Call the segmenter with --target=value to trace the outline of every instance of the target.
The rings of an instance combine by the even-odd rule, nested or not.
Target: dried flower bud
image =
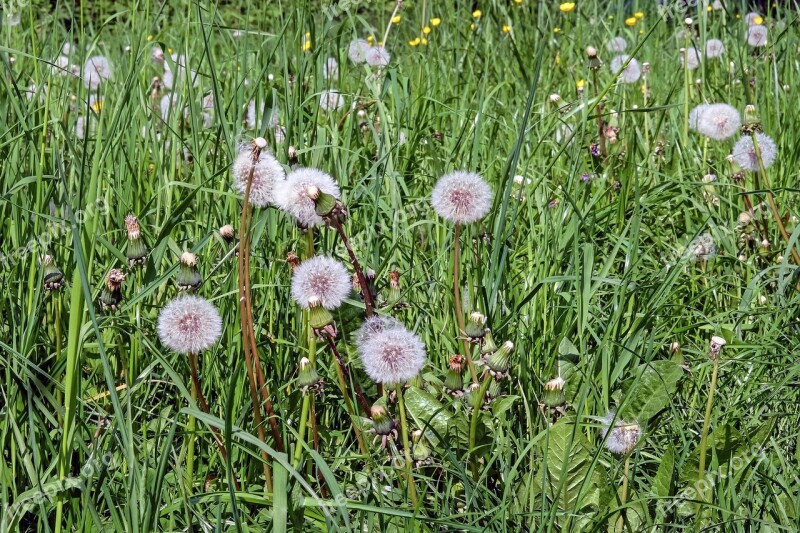
[[[504,377],[510,366],[510,357],[514,349],[514,344],[510,341],[506,341],[488,358],[487,365],[494,376],[499,379]]]
[[[308,300],[309,314],[309,324],[317,336],[321,338],[336,338],[337,332],[332,314],[327,308],[323,307],[320,298],[313,297]]]
[[[300,264],[300,259],[295,252],[291,251],[287,253],[286,261],[290,267],[292,272],[294,272]]]
[[[456,396],[463,394],[463,374],[465,358],[461,354],[456,354],[450,357],[449,366],[445,378],[444,388],[447,393]]]
[[[719,336],[713,336],[710,343],[709,353],[709,357],[712,361],[716,361],[719,357],[722,349],[727,343],[725,339]]]
[[[486,321],[486,318],[481,312],[475,311],[470,314],[465,329],[465,334],[473,340],[479,339],[484,336],[484,325]]]
[[[126,277],[125,273],[119,269],[113,269],[106,275],[105,286],[100,297],[100,305],[103,310],[116,310],[122,300],[122,296],[120,288]]]
[[[298,386],[302,391],[304,395],[311,391],[317,391],[321,389],[324,382],[323,381],[313,366],[308,358],[304,357],[299,361]]]
[[[51,255],[45,255],[42,259],[43,271],[43,289],[48,292],[60,289],[64,284],[65,282],[63,274],[55,264],[54,259]]]
[[[179,290],[194,291],[202,284],[202,277],[199,272],[197,266],[197,255],[187,251],[182,254],[180,258],[180,266],[176,280],[176,284]]]
[[[234,240],[235,236],[235,230],[232,225],[228,224],[223,226],[219,228],[219,234],[225,242],[230,243]]]
[[[544,390],[543,401],[544,405],[550,408],[558,407],[565,404],[566,400],[564,390],[565,382],[561,377],[557,377],[550,380],[544,384]]]
[[[147,249],[141,235],[140,228],[137,217],[131,214],[125,217],[125,222],[128,238],[128,243],[126,251],[126,256],[131,267],[135,265],[143,265],[146,261],[147,253]]]

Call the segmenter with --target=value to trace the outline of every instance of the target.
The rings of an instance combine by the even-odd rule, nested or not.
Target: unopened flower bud
[[[373,422],[373,427],[377,435],[389,435],[395,428],[395,423],[384,406],[376,404],[371,407],[371,418]]]
[[[465,334],[473,340],[482,338],[484,334],[484,325],[486,321],[486,317],[482,313],[475,311],[470,314],[465,329]]]
[[[557,407],[565,404],[566,402],[564,390],[565,382],[561,377],[557,377],[550,380],[544,384],[544,388],[543,401],[544,405],[550,408]]]
[[[335,338],[337,334],[332,313],[323,307],[320,298],[313,297],[308,300],[309,312],[309,324],[314,332],[320,337],[328,337]]]
[[[180,267],[176,279],[176,283],[179,290],[194,291],[202,284],[202,278],[197,267],[197,255],[187,251],[182,254],[180,258]]]
[[[487,361],[487,365],[494,374],[499,374],[501,378],[508,370],[510,365],[510,357],[514,349],[514,344],[510,341],[506,341],[491,355]]]
[[[303,394],[307,394],[309,390],[316,390],[321,386],[322,380],[308,358],[304,357],[300,360],[299,366],[298,381],[298,387],[302,390]]]
[[[140,228],[137,217],[131,214],[125,217],[125,222],[128,238],[126,253],[130,266],[138,265],[142,265],[146,262],[147,252],[147,248],[141,235]]]
[[[112,269],[106,277],[105,286],[100,297],[100,305],[103,310],[116,310],[122,300],[121,286],[126,277],[125,273],[119,269]]]
[[[223,226],[219,228],[219,235],[225,242],[230,243],[234,240],[235,236],[235,230],[232,225],[228,224]]]

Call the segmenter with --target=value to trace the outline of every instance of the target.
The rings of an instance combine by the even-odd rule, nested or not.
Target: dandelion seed
[[[704,107],[697,117],[696,130],[700,133],[712,139],[720,141],[729,138],[738,132],[741,125],[741,118],[737,109],[725,103],[715,103]]]
[[[323,111],[328,112],[338,111],[342,109],[344,105],[344,96],[336,90],[331,89],[323,91],[320,95],[320,107]]]
[[[446,220],[458,224],[467,224],[482,219],[489,211],[492,204],[492,191],[488,184],[479,174],[463,171],[455,171],[441,177],[434,188],[431,199],[431,204],[438,215]]]
[[[628,60],[629,56],[619,55],[612,59],[610,66],[611,71],[620,76],[621,79],[626,83],[630,84],[638,81],[641,75],[641,68],[639,62],[632,57],[626,66],[625,64]]]
[[[381,46],[375,46],[368,49],[365,54],[365,59],[368,65],[381,68],[385,67],[389,64],[391,56],[385,48]]]
[[[689,70],[694,70],[698,68],[700,64],[700,54],[696,48],[690,47],[688,50],[681,48],[680,53],[681,60],[681,64],[686,66]]]
[[[196,354],[206,350],[215,344],[221,335],[222,329],[222,320],[215,306],[205,299],[197,296],[185,295],[174,299],[163,308],[159,316],[157,330],[161,342],[170,349],[176,352],[184,354],[192,353]]]
[[[113,74],[113,69],[108,59],[103,56],[93,56],[86,60],[83,71],[83,82],[85,87],[93,91],[97,90],[104,81],[110,80]]]
[[[353,63],[360,64],[366,62],[366,54],[370,47],[370,44],[365,39],[355,39],[350,42],[348,49],[348,56]]]
[[[630,423],[618,418],[615,420],[615,416],[614,412],[610,412],[601,419],[602,426],[601,431],[601,435],[604,440],[604,444],[608,450],[617,455],[628,455],[634,448],[643,435],[643,429],[636,423]]]
[[[751,136],[743,136],[734,146],[732,153],[732,158],[742,169],[752,171],[759,171],[760,167],[753,140]],[[773,139],[761,132],[755,133],[756,140],[761,156],[761,161],[765,169],[770,167],[775,160],[777,153],[777,147]]]
[[[358,352],[367,374],[373,381],[384,384],[388,386],[405,383],[417,376],[426,362],[426,351],[424,345],[418,336],[400,324],[396,323],[368,336],[364,342],[357,345]]]
[[[297,168],[287,176],[285,181],[279,182],[275,195],[275,202],[278,207],[295,217],[299,225],[306,228],[324,224],[324,220],[316,213],[316,203],[308,192],[315,189],[320,192],[330,195],[337,199],[340,197],[340,190],[334,179],[326,173],[314,168]]]
[[[254,141],[259,143],[258,150],[254,150],[251,145],[245,145],[241,147],[232,167],[233,186],[242,195],[246,194],[248,180],[252,169],[249,200],[251,204],[257,207],[264,207],[275,201],[276,186],[285,180],[285,173],[283,168],[276,158],[266,151],[266,139],[259,138]],[[253,160],[254,155],[257,152],[257,160]]]
[[[621,53],[625,51],[628,45],[627,41],[622,37],[618,36],[611,39],[606,45],[607,51],[614,53]]]
[[[706,43],[706,57],[710,59],[714,59],[722,57],[725,51],[724,45],[722,41],[718,39],[709,39]]]
[[[292,277],[291,292],[293,298],[299,306],[305,309],[310,309],[310,302],[318,302],[324,309],[333,310],[341,306],[342,302],[351,294],[351,278],[343,264],[335,259],[324,256],[316,256],[304,261],[295,269]]]
[[[768,33],[766,26],[756,25],[752,25],[748,27],[746,35],[748,44],[752,47],[761,47],[766,46]]]
[[[356,345],[362,345],[369,341],[373,336],[378,334],[387,329],[402,327],[400,322],[392,317],[373,314],[365,320],[356,332],[354,336],[354,341]]]

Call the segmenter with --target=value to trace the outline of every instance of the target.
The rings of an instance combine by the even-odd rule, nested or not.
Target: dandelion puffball
[[[107,58],[103,56],[93,56],[88,58],[84,66],[83,75],[83,82],[85,87],[93,91],[98,89],[101,83],[112,78],[113,72],[112,66]]]
[[[700,104],[693,108],[688,117],[688,125],[690,130],[696,131],[699,124],[700,118],[705,111],[709,106],[709,104]]]
[[[312,168],[297,168],[287,176],[285,181],[279,182],[275,195],[275,202],[278,207],[295,217],[298,223],[303,227],[310,227],[324,224],[324,220],[317,214],[315,201],[309,195],[309,188],[315,188],[338,199],[340,195],[340,190],[333,177],[320,170]]]
[[[732,106],[724,103],[707,104],[697,116],[696,130],[700,133],[712,139],[721,141],[729,138],[738,132],[741,125],[741,118],[738,110]]]
[[[252,178],[250,187],[249,202],[256,207],[264,207],[274,202],[276,185],[285,180],[285,173],[283,168],[276,158],[263,149],[259,151],[257,160],[253,161],[254,150],[250,145],[245,145],[240,150],[232,166],[233,186],[242,196],[246,193],[248,180],[252,168]],[[267,141],[263,141],[264,147]]]
[[[698,68],[700,64],[700,55],[697,49],[693,47],[686,49],[681,49],[680,53],[681,63],[683,65],[685,64],[688,70],[694,70]]]
[[[381,46],[372,46],[365,51],[365,59],[367,64],[373,67],[385,67],[389,64],[391,56],[385,48]]]
[[[323,78],[327,80],[338,80],[339,76],[339,68],[337,59],[334,57],[328,57],[325,63],[323,71]]]
[[[366,59],[366,53],[371,47],[367,41],[363,39],[355,39],[350,42],[348,49],[348,56],[350,60],[357,64],[365,63]]]
[[[712,258],[716,255],[716,245],[711,233],[705,233],[695,237],[686,249],[685,256],[686,258],[692,261],[708,260]]]
[[[205,299],[197,296],[187,295],[174,299],[164,307],[159,315],[157,329],[160,340],[165,346],[178,353],[192,353],[196,354],[209,348],[216,343],[222,333],[222,320],[215,306]]]
[[[714,59],[719,58],[724,54],[725,49],[724,45],[722,41],[718,39],[709,39],[706,43],[706,57],[710,59]]]
[[[748,27],[746,35],[748,44],[753,47],[762,47],[767,45],[767,39],[768,31],[766,27],[761,25],[752,25]]]
[[[441,177],[433,189],[431,200],[431,204],[438,215],[446,220],[458,224],[467,224],[482,219],[489,211],[492,204],[492,192],[490,187],[479,174],[465,171],[455,171]]]
[[[387,322],[378,330],[366,335],[359,335],[361,342],[357,346],[359,355],[367,374],[373,381],[390,386],[407,382],[417,376],[426,362],[426,351],[424,345],[418,336],[397,322]]]
[[[611,39],[606,45],[607,51],[614,53],[621,53],[625,51],[627,47],[627,41],[622,37],[618,36]]]
[[[734,146],[732,153],[732,158],[742,169],[750,171],[759,171],[760,167],[752,137],[748,135],[742,137]],[[755,134],[756,141],[761,155],[761,161],[765,169],[770,167],[773,163],[777,154],[777,147],[773,139],[763,133],[759,132]]]
[[[611,411],[601,421],[602,426],[601,432],[606,448],[614,454],[622,455],[626,455],[632,451],[643,435],[643,431],[639,424],[626,422],[618,418],[614,422],[615,414]]]
[[[610,69],[622,79],[626,84],[635,83],[641,77],[641,68],[639,63],[635,58],[631,58],[626,67],[625,64],[628,60],[628,56],[622,55],[618,55],[613,58],[610,64]]]
[[[291,292],[293,298],[303,309],[310,309],[309,301],[318,301],[325,309],[332,310],[338,308],[350,294],[352,289],[352,278],[342,263],[330,257],[322,256],[316,256],[302,262],[295,270],[292,277]]]
[[[331,89],[323,91],[320,95],[320,107],[323,111],[328,112],[338,111],[342,109],[344,105],[344,96],[336,90]]]

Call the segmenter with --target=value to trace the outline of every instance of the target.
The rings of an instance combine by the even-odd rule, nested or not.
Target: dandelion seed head
[[[250,188],[249,202],[256,207],[263,207],[275,202],[276,189],[277,185],[285,180],[285,173],[283,168],[276,158],[265,150],[259,150],[258,159],[253,161],[253,150],[250,145],[242,146],[232,166],[233,185],[236,191],[244,196],[246,192],[251,169],[253,173]]]
[[[356,332],[354,338],[355,344],[358,346],[364,345],[367,341],[375,335],[387,329],[402,327],[401,323],[392,317],[384,316],[374,314],[366,319],[361,326]]]
[[[688,245],[684,256],[691,261],[709,260],[716,255],[716,245],[711,233],[705,233],[698,236]]]
[[[323,78],[327,80],[338,80],[339,76],[339,67],[337,59],[334,57],[328,57],[326,60],[323,71]]]
[[[431,203],[438,216],[456,224],[467,224],[482,219],[489,211],[492,204],[492,191],[488,184],[479,174],[465,171],[455,171],[441,177],[432,191]]]
[[[618,36],[611,39],[606,45],[607,50],[612,53],[621,53],[625,51],[628,45],[627,41],[621,36]]]
[[[682,65],[686,64],[687,68],[690,70],[694,70],[698,68],[700,64],[701,57],[699,52],[695,47],[691,47],[687,49],[681,49],[680,57]]]
[[[643,430],[639,424],[635,423],[630,423],[618,418],[614,420],[615,416],[614,412],[610,412],[601,419],[601,435],[604,440],[604,444],[608,450],[617,455],[626,455],[632,451],[643,435]]]
[[[83,82],[85,87],[93,91],[97,90],[104,81],[110,80],[113,75],[113,69],[108,59],[103,56],[94,56],[87,59],[83,71]]]
[[[720,141],[729,138],[738,132],[741,125],[741,119],[739,111],[732,106],[724,103],[714,103],[706,106],[697,118],[696,130],[700,133],[712,139]]]
[[[316,203],[309,194],[309,188],[315,188],[338,199],[340,195],[339,187],[333,178],[328,174],[320,170],[312,168],[297,168],[287,176],[285,181],[280,182],[276,190],[275,202],[278,207],[295,217],[299,224],[304,227],[310,227],[324,224],[324,220],[316,213]]]
[[[326,309],[331,310],[338,308],[351,293],[351,277],[342,263],[330,257],[324,256],[316,256],[302,262],[294,271],[291,286],[292,298],[304,309],[310,309],[309,302],[317,302]]]
[[[373,46],[368,48],[365,54],[365,59],[368,65],[381,68],[385,67],[389,64],[391,56],[385,48],[381,46]]]
[[[725,51],[725,47],[722,41],[718,39],[709,39],[706,43],[706,57],[710,59],[714,59],[722,57]]]
[[[623,55],[618,55],[613,58],[610,64],[610,69],[622,79],[626,83],[630,84],[638,81],[641,75],[641,67],[639,63],[635,58],[631,58],[629,63],[625,66],[629,56]]]
[[[760,167],[752,137],[748,135],[741,137],[734,146],[732,153],[732,158],[742,169],[750,171],[759,171]],[[759,132],[755,134],[757,144],[761,154],[761,159],[765,169],[770,167],[775,160],[777,153],[777,146],[772,138],[763,133]]]
[[[366,54],[370,47],[371,47],[367,40],[363,39],[355,39],[348,45],[348,56],[353,63],[360,64],[366,62]]]
[[[400,324],[394,324],[368,336],[365,341],[357,346],[359,355],[367,374],[373,381],[390,386],[407,382],[417,376],[426,362],[426,351],[424,345],[418,336]]]
[[[766,46],[767,42],[768,32],[767,27],[762,25],[750,25],[747,30],[746,36],[748,44],[752,47],[761,47]]]
[[[700,121],[701,116],[709,106],[709,104],[699,104],[693,108],[688,117],[688,127],[693,131],[697,131]]]
[[[174,299],[163,308],[158,319],[157,331],[161,342],[170,349],[179,353],[198,353],[206,350],[216,343],[222,333],[222,320],[215,306],[205,299],[197,296],[186,295]]]
[[[344,96],[336,90],[331,89],[323,91],[320,95],[320,106],[323,111],[328,112],[338,111],[342,109],[344,105]]]

